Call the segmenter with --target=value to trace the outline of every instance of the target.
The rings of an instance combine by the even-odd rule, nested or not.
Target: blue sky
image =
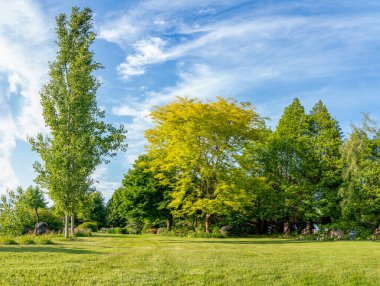
[[[47,82],[48,61],[54,60],[56,49],[54,42],[55,16],[60,13],[70,13],[71,6],[88,7],[93,9],[95,29],[98,36],[93,47],[96,59],[106,67],[97,73],[103,84],[98,93],[98,104],[106,110],[107,121],[117,124],[124,123],[128,130],[128,152],[121,154],[108,165],[99,167],[94,175],[98,182],[97,186],[108,200],[120,183],[123,175],[137,156],[144,151],[144,131],[152,126],[147,116],[152,108],[170,102],[177,96],[197,97],[201,99],[212,99],[218,96],[229,97],[252,102],[262,116],[271,118],[268,124],[274,128],[284,108],[297,96],[308,111],[320,98],[326,104],[333,116],[337,118],[344,132],[349,132],[350,124],[360,122],[362,112],[368,112],[376,121],[380,121],[380,1],[213,1],[209,0],[93,1],[48,1],[2,0],[0,7],[0,193],[4,193],[6,189],[20,185],[25,187],[33,183],[34,174],[32,164],[39,157],[31,151],[26,139],[27,135],[34,136],[39,132],[47,132],[43,122],[39,100],[39,91],[43,83]]]

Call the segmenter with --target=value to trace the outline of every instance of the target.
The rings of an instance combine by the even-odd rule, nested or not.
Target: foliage
[[[92,235],[91,230],[92,229],[85,229],[81,228],[83,229],[78,229],[75,234],[75,237],[88,237]]]
[[[135,219],[129,219],[126,228],[128,232],[128,233],[133,234],[141,234],[142,230],[144,226],[143,222],[141,220]]]
[[[124,177],[122,183],[123,186],[114,193],[108,208],[108,218],[112,225],[124,225],[131,219],[157,224],[164,222],[168,222],[172,220],[172,216],[168,207],[170,201],[172,189],[168,186],[164,186],[155,176],[157,175],[148,169],[149,163],[149,158],[145,155],[141,155],[135,162],[132,167]]]
[[[18,187],[16,192],[8,190],[6,195],[1,195],[0,208],[0,234],[7,235],[18,235],[23,232],[24,228],[32,224],[32,218],[29,213],[28,208],[29,206],[23,191],[21,187]]]
[[[14,238],[15,237],[8,235],[4,235],[6,236],[0,236],[0,246],[1,244],[6,245],[16,245],[18,244]]]
[[[115,234],[127,234],[129,233],[127,229],[125,228],[116,227],[114,230],[115,230]]]
[[[28,245],[35,244],[34,237],[33,235],[22,235],[24,236],[20,236],[18,239],[19,244],[24,245]]]
[[[123,142],[125,138],[123,126],[116,128],[102,121],[105,115],[103,111],[96,106],[96,92],[100,85],[99,80],[92,74],[102,66],[93,60],[94,54],[89,48],[96,38],[93,31],[92,14],[91,10],[87,8],[81,11],[79,8],[73,7],[70,20],[65,14],[60,14],[57,18],[57,24],[58,50],[56,60],[50,63],[50,80],[42,89],[40,94],[44,120],[50,131],[50,135],[46,136],[38,134],[37,138],[28,138],[33,150],[40,155],[42,162],[35,162],[34,167],[37,174],[36,182],[48,190],[50,198],[69,215],[73,215],[78,211],[80,204],[90,192],[92,183],[91,175],[99,164],[109,162],[104,158],[116,156],[116,150],[124,150],[125,146]],[[66,223],[66,237],[68,236]]]
[[[93,232],[97,232],[98,228],[98,225],[94,222],[84,222],[76,227],[78,228],[76,229],[89,229]]]
[[[320,100],[312,109],[310,113],[311,144],[317,163],[318,172],[315,179],[314,204],[319,219],[321,223],[326,223],[338,221],[340,217],[340,198],[338,192],[342,182],[342,161],[341,157],[342,137],[340,128],[338,123],[329,113],[325,105]]]
[[[108,201],[107,206],[107,214],[106,218],[108,227],[109,226],[124,226],[128,223],[128,219],[124,212],[124,209],[120,207],[124,199],[122,195],[123,189],[121,188],[117,188],[119,189],[115,190],[110,200]]]
[[[211,219],[228,215],[234,212],[244,212],[245,207],[252,204],[254,197],[253,193],[241,187],[240,183],[243,174],[239,169],[239,160],[242,150],[247,144],[261,139],[264,122],[249,103],[238,104],[236,101],[219,98],[217,102],[209,102],[203,103],[196,99],[178,98],[177,100],[165,106],[157,108],[150,114],[156,126],[146,132],[146,137],[149,143],[148,148],[148,156],[153,159],[150,163],[151,170],[161,173],[159,177],[163,183],[173,187],[172,200],[169,205],[175,217],[196,216],[204,219],[206,232],[210,232]],[[167,179],[166,173],[175,174],[174,183]]]
[[[108,233],[106,234],[115,234],[116,232],[114,228],[110,228],[109,229],[108,228],[106,232]]]
[[[345,222],[352,227],[358,226],[373,230],[376,226],[380,224],[380,131],[367,115],[365,116],[361,126],[353,126],[352,131],[342,148],[342,155],[344,163],[344,171],[343,169],[344,182],[340,192],[342,199],[342,215]]]
[[[64,225],[62,219],[58,216],[56,214],[54,210],[50,209],[41,209],[40,212],[40,220],[47,223],[48,225],[49,230],[57,232],[62,230]]]
[[[107,211],[102,194],[98,191],[95,191],[90,194],[87,197],[82,203],[81,201],[81,206],[80,210],[78,214],[78,219],[81,221],[89,221],[96,222],[98,226],[98,227],[102,227],[106,226],[106,219]]]
[[[43,191],[37,186],[33,187],[34,186],[30,186],[26,189],[25,193],[26,201],[29,207],[33,209],[35,213],[36,219],[36,223],[40,223],[39,222],[38,208],[46,208],[47,204],[45,200]]]

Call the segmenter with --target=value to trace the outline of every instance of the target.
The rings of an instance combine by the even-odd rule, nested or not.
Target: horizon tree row
[[[314,223],[370,233],[380,222],[380,178],[379,173],[380,131],[366,115],[361,126],[352,126],[352,133],[344,140],[338,122],[330,114],[322,101],[317,102],[308,115],[297,98],[285,109],[274,132],[266,127],[264,120],[250,103],[238,103],[234,100],[219,98],[215,101],[202,102],[196,99],[177,98],[177,100],[153,111],[151,117],[155,125],[145,133],[148,142],[146,154],[141,155],[123,178],[122,187],[116,190],[108,204],[108,220],[110,225],[123,226],[132,220],[159,227],[165,224],[169,230],[174,226],[208,232],[226,225],[249,227],[258,233],[265,233],[269,225],[275,225],[280,233],[286,223],[293,231]]]

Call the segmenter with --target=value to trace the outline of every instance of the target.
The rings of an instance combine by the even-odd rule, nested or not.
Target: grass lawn
[[[261,238],[245,238],[211,239],[163,237],[152,235],[137,236],[131,235],[114,235],[96,234],[91,237],[79,238],[75,241],[58,241],[53,245],[0,245],[0,285],[325,285],[380,285],[380,242],[364,241],[345,241],[333,242],[301,241]]]

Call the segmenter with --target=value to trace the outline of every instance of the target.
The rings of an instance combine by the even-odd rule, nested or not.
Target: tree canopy
[[[102,120],[105,116],[105,112],[98,108],[96,101],[96,93],[100,85],[99,80],[92,74],[102,66],[94,60],[94,54],[90,47],[95,39],[95,33],[93,32],[92,13],[88,8],[81,10],[75,6],[72,10],[70,20],[64,13],[57,16],[57,29],[56,27],[58,51],[55,61],[50,63],[50,81],[44,85],[40,94],[44,120],[51,133],[46,136],[40,134],[35,138],[29,138],[33,150],[39,153],[42,162],[38,161],[33,165],[37,175],[36,182],[49,191],[49,197],[66,212],[66,216],[75,214],[78,210],[80,204],[90,192],[92,182],[91,175],[99,164],[109,162],[106,158],[115,156],[117,150],[124,150],[125,131],[123,126],[116,128]],[[66,219],[66,237],[68,236]]]

